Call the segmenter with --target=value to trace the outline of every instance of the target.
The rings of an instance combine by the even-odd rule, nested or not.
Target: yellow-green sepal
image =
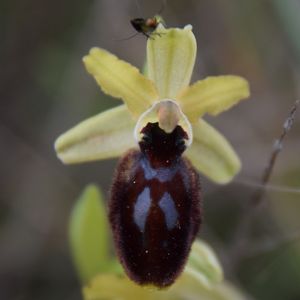
[[[122,155],[127,150],[136,146],[133,134],[135,123],[125,105],[122,105],[103,112],[80,123],[60,136],[58,138],[55,143],[55,149],[60,160],[67,164],[83,162],[118,157]]]
[[[185,154],[197,170],[215,182],[223,184],[228,183],[239,172],[241,165],[239,158],[229,143],[223,135],[205,121],[201,119],[192,124],[193,132],[194,136],[192,145],[186,150]]]
[[[189,85],[195,61],[197,48],[197,47],[191,24],[182,29],[176,28],[165,29],[161,23],[155,31],[155,36],[148,39],[147,46],[147,54],[148,76],[155,84],[159,93],[160,99],[168,98],[172,99],[176,99],[175,96],[184,88]]]

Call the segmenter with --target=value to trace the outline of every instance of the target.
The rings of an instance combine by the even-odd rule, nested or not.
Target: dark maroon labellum
[[[141,151],[131,150],[120,160],[111,192],[111,197],[109,205],[109,216],[113,232],[115,245],[120,260],[130,278],[141,285],[154,285],[160,287],[165,287],[172,284],[182,271],[190,251],[191,245],[196,236],[201,222],[200,190],[198,174],[187,160],[181,157],[185,147],[184,139],[188,138],[180,126],[176,127],[172,133],[168,134],[158,127],[158,123],[149,123],[142,131],[144,139],[139,143]]]

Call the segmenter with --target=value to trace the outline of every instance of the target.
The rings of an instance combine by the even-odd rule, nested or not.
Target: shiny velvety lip
[[[183,141],[186,137],[185,131],[178,125],[171,133],[164,132],[157,123],[148,123],[142,132],[145,137],[140,143],[140,150],[131,150],[120,160],[112,187],[109,205],[109,217],[113,231],[114,241],[118,256],[126,272],[131,279],[142,285],[153,285],[160,288],[167,287],[175,281],[182,271],[190,251],[191,245],[195,238],[201,224],[201,202],[199,178],[196,172],[188,161],[181,157],[185,149]]]

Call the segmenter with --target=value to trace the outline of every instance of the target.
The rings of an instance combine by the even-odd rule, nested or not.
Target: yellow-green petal
[[[94,184],[87,186],[75,205],[70,217],[69,234],[70,243],[73,260],[77,269],[78,274],[82,282],[85,283],[89,282],[93,277],[107,270],[110,259],[109,258],[109,228],[104,205],[102,193]]]
[[[222,76],[209,77],[203,80],[198,81],[184,90],[177,96],[177,100],[179,101],[183,111],[192,122],[196,121],[201,116],[206,113],[213,115],[216,115],[223,111],[227,110],[241,100],[247,98],[249,95],[249,84],[244,78],[237,76],[228,75]]]
[[[206,243],[204,241],[196,240],[193,244],[186,268],[186,271],[195,274],[195,276],[202,275],[198,278],[202,279],[203,283],[210,287],[214,284],[219,283],[223,280],[223,271],[219,261],[215,253],[211,247]]]
[[[123,154],[127,150],[136,146],[133,134],[135,123],[125,105],[121,105],[121,106],[108,110],[86,120],[79,124],[60,136],[55,143],[55,149],[59,158],[66,164],[77,163],[83,162],[117,157]]]
[[[160,98],[160,99],[167,98],[175,99],[175,96],[184,88],[189,85],[195,61],[197,47],[195,38],[192,32],[192,26],[188,25],[183,29],[175,28],[165,29],[161,24],[155,32],[156,34],[152,36],[152,38],[148,39],[147,46],[148,77],[155,82]]]
[[[138,69],[126,62],[119,59],[114,55],[105,50],[98,48],[92,48],[89,54],[83,58],[84,63],[88,72],[92,75],[105,93],[109,95],[123,100],[132,114],[136,117],[148,108],[149,108],[154,101],[158,100],[158,95],[153,82],[140,73]]]
[[[224,136],[202,119],[196,123],[192,124],[194,137],[193,143],[187,150],[185,154],[190,160],[195,168],[203,174],[215,182],[223,184],[227,183],[239,172],[241,164],[237,155],[229,143]]]

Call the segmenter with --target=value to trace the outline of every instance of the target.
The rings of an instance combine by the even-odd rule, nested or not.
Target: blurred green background
[[[67,235],[68,218],[75,200],[87,183],[95,182],[102,187],[107,197],[116,161],[104,161],[72,166],[63,166],[54,154],[53,143],[57,136],[80,121],[120,102],[103,95],[92,78],[85,72],[81,59],[92,46],[100,46],[139,67],[144,64],[146,39],[141,35],[126,41],[118,41],[134,33],[129,22],[131,18],[152,16],[160,10],[162,1],[139,0],[139,9],[134,0],[91,0],[87,1],[29,0],[0,0],[0,294],[0,299],[20,300],[27,299],[80,299],[80,286],[70,259]],[[255,189],[251,184],[258,182],[270,154],[273,141],[280,135],[283,123],[294,101],[299,97],[300,63],[300,0],[169,0],[162,14],[168,26],[180,27],[192,23],[198,44],[198,55],[193,80],[210,75],[235,74],[247,77],[251,86],[251,98],[217,118],[208,118],[232,143],[242,159],[243,169],[234,182],[226,186],[219,186],[202,178],[205,220],[200,236],[211,244],[220,256],[227,277],[249,295],[249,299],[300,300],[300,246],[297,242],[300,235],[300,111],[296,115],[294,126],[286,140],[270,182],[276,189],[267,189],[266,204],[253,219],[253,226],[237,238],[248,246],[236,249],[233,236],[241,221],[253,208],[246,208],[246,214],[241,214]],[[295,188],[290,192],[280,186]]]

